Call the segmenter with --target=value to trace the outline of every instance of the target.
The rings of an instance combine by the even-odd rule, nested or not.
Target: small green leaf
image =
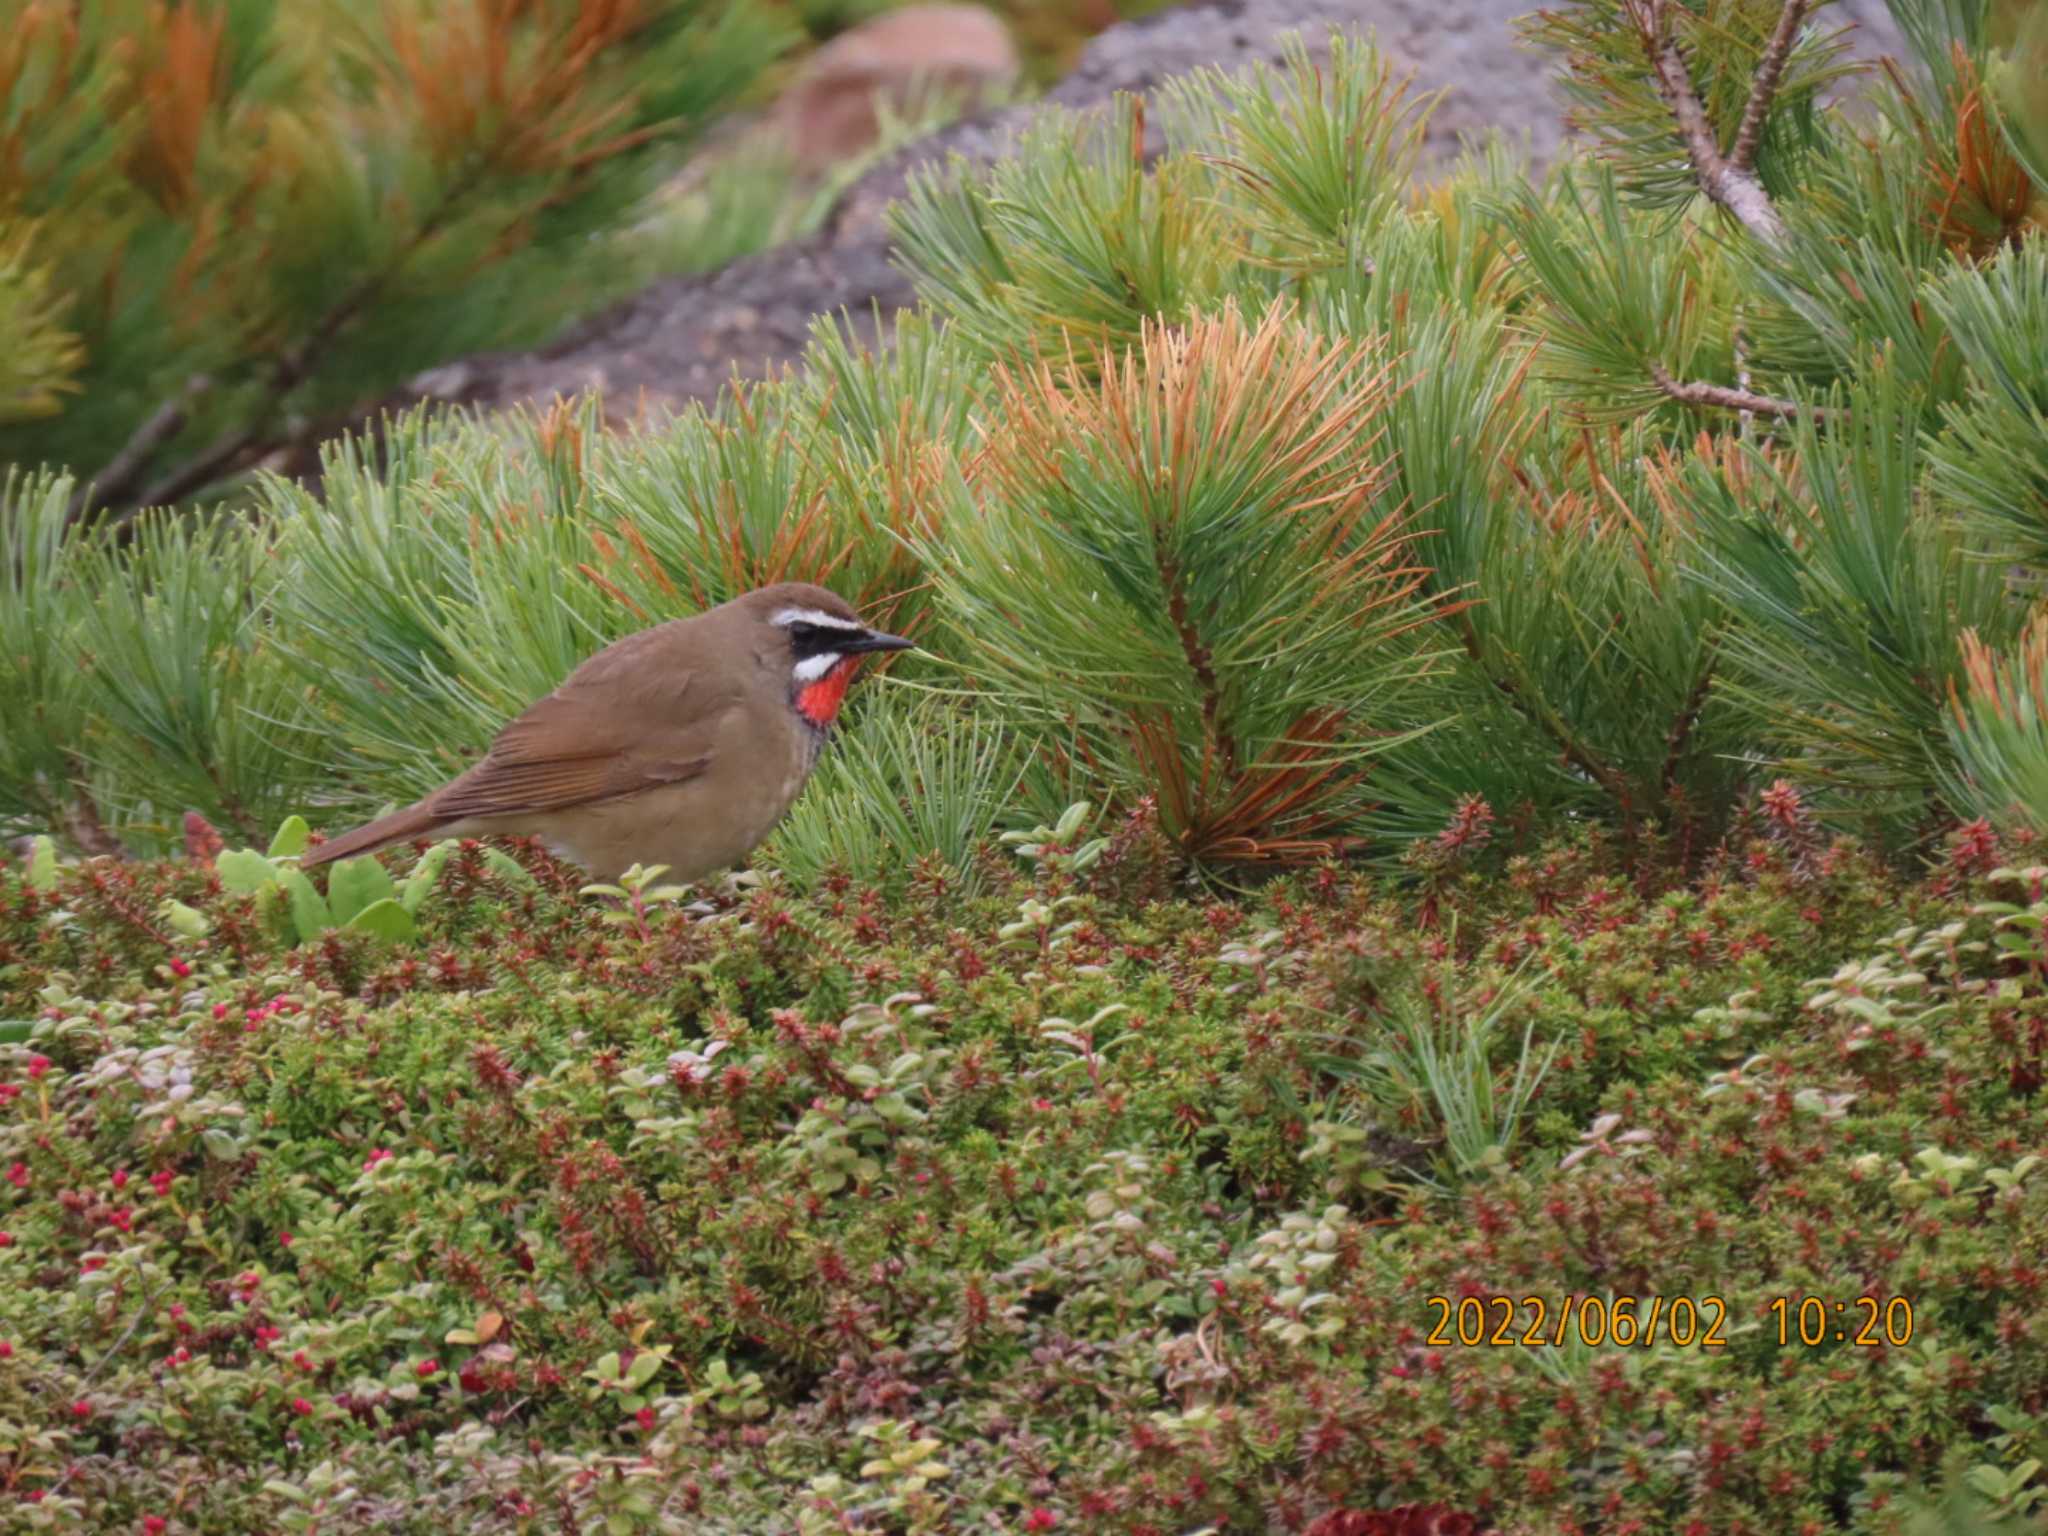
[[[380,939],[396,943],[408,942],[416,936],[417,928],[413,916],[399,901],[387,898],[374,902],[357,912],[344,925],[348,930],[368,933]]]
[[[594,1368],[596,1375],[601,1379],[608,1382],[618,1381],[621,1370],[621,1356],[619,1352],[613,1351],[606,1354],[597,1361]]]
[[[31,856],[27,868],[26,881],[29,888],[41,892],[49,892],[55,888],[56,882],[57,861],[54,843],[48,835],[40,834],[33,839]]]
[[[242,1149],[240,1143],[230,1134],[217,1128],[209,1128],[202,1132],[201,1140],[205,1151],[211,1156],[222,1161],[234,1161],[240,1157]]]
[[[636,1388],[644,1386],[661,1368],[664,1363],[660,1355],[652,1351],[641,1351],[635,1358],[627,1373],[627,1380],[630,1385]]]
[[[333,924],[327,904],[314,887],[308,877],[295,867],[281,872],[280,881],[289,899],[293,923],[301,943],[311,942]]]
[[[268,856],[273,859],[296,857],[304,852],[310,840],[310,828],[302,816],[294,815],[287,818],[279,827],[268,849]]]
[[[442,868],[458,845],[456,839],[445,839],[429,848],[420,858],[405,880],[400,900],[408,911],[416,913],[425,898],[434,888]]]
[[[537,883],[533,876],[521,865],[502,850],[495,848],[486,848],[483,861],[488,870],[515,885],[525,889],[536,889]]]
[[[224,890],[238,894],[254,894],[277,882],[278,872],[268,858],[249,849],[223,851],[215,859],[215,869]]]
[[[206,917],[195,909],[174,899],[165,900],[161,909],[167,925],[175,932],[187,938],[197,939],[205,937],[210,931],[210,924]]]
[[[396,896],[396,887],[390,876],[373,857],[346,858],[335,865],[330,876],[327,899],[335,922],[345,926],[359,913],[373,905]]]
[[[0,1020],[0,1044],[17,1044],[24,1043],[32,1037],[34,1022],[27,1020]]]

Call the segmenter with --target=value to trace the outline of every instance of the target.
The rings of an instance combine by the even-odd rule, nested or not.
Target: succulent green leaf
[[[344,859],[334,866],[329,882],[327,899],[335,922],[346,926],[358,913],[375,904],[394,898],[397,892],[393,880],[378,861],[370,857]]]
[[[376,901],[358,911],[341,926],[351,931],[363,932],[390,942],[407,942],[417,935],[417,926],[411,913],[397,899],[385,898]]]
[[[34,838],[26,878],[29,888],[43,893],[55,889],[57,864],[54,843],[48,835],[39,834]]]
[[[215,860],[215,869],[224,890],[238,894],[255,894],[278,882],[278,870],[267,857],[249,849],[223,851]]]
[[[304,852],[310,840],[310,828],[302,816],[294,814],[286,818],[279,827],[268,849],[268,856],[273,859],[296,857]]]
[[[310,942],[334,924],[327,904],[304,873],[293,867],[281,872],[279,878],[287,897],[294,927],[300,943]]]
[[[212,929],[208,919],[196,909],[174,899],[168,899],[162,909],[166,924],[175,932],[187,938],[197,939],[205,937]]]

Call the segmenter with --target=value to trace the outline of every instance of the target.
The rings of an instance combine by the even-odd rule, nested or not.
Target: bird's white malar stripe
[[[790,627],[800,623],[855,634],[863,632],[865,627],[857,621],[849,620],[820,610],[797,608],[788,608],[775,613],[772,622],[777,626]]]
[[[793,669],[794,678],[800,683],[816,682],[825,676],[842,658],[838,652],[823,652],[806,657],[796,663]]]

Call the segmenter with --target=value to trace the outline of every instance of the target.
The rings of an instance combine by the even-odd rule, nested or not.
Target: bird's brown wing
[[[688,780],[708,770],[717,725],[729,701],[692,671],[664,669],[658,631],[651,631],[594,656],[557,688],[504,728],[482,760],[422,803],[438,822],[550,812]]]
[[[467,822],[548,813],[695,778],[711,769],[714,744],[735,701],[730,690],[670,660],[677,627],[667,624],[626,638],[584,662],[557,688],[505,727],[480,762],[421,801],[310,849],[301,865],[310,868]]]

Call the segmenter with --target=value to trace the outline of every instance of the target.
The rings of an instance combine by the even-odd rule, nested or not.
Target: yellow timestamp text
[[[1681,1348],[1718,1349],[1728,1347],[1730,1309],[1724,1297],[1571,1296],[1559,1299],[1533,1295],[1453,1298],[1435,1294],[1424,1299],[1435,1318],[1426,1341],[1431,1346],[1558,1348],[1574,1340],[1588,1347],[1651,1348],[1663,1342]],[[1841,1302],[1809,1297],[1775,1297],[1764,1310],[1780,1346],[1842,1344],[1863,1347],[1904,1347],[1914,1335],[1913,1307],[1909,1299],[1861,1297]]]

